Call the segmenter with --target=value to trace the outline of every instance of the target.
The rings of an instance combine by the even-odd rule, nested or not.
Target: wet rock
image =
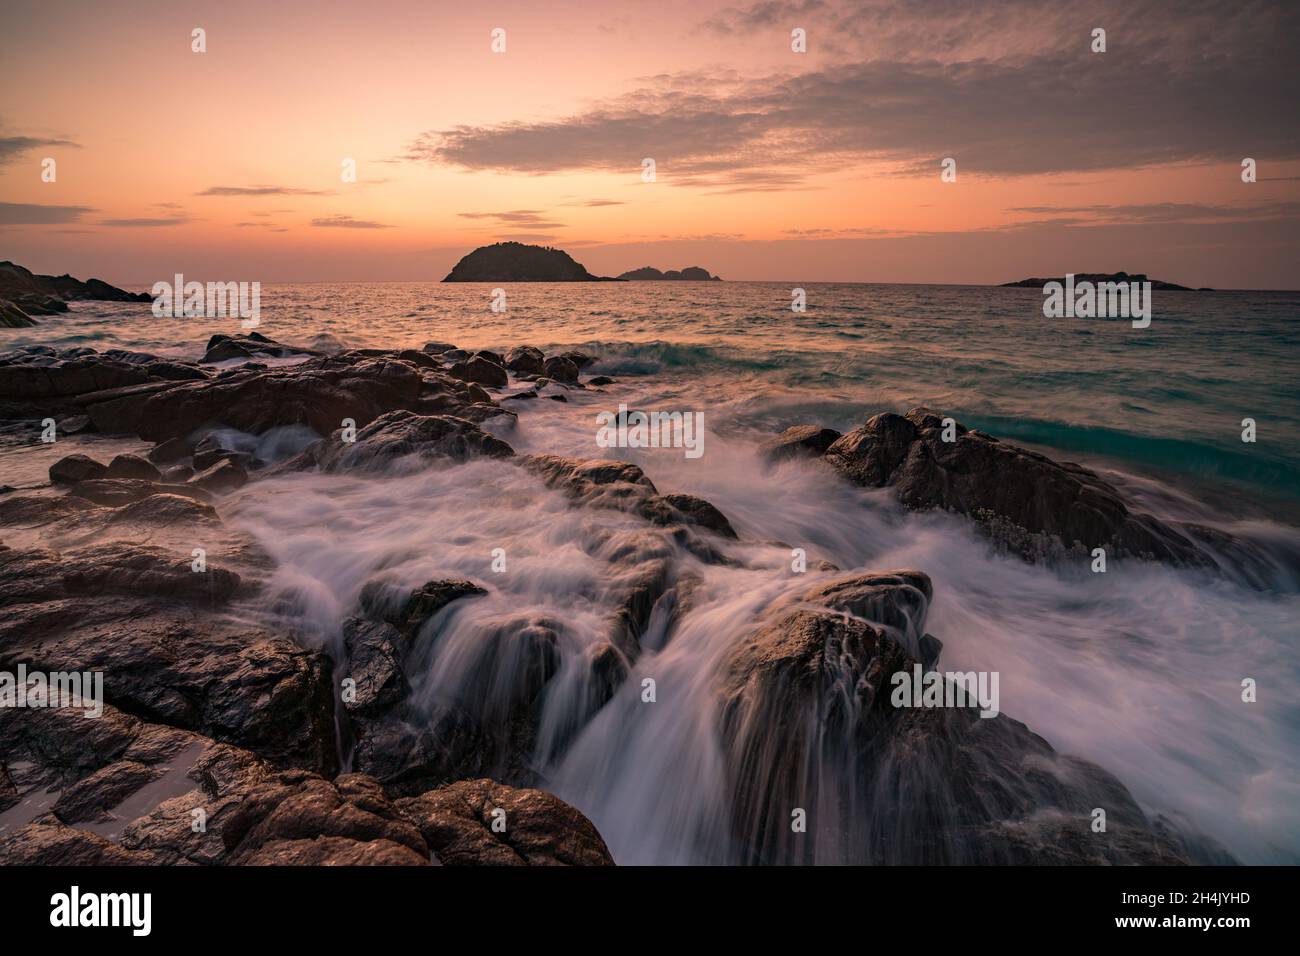
[[[319,354],[309,350],[283,345],[253,330],[247,335],[234,335],[218,334],[211,337],[204,356],[200,361],[205,364],[215,363],[235,359],[246,359],[258,357],[288,357],[298,355],[312,355]]]
[[[135,714],[249,748],[277,765],[331,770],[335,761],[331,664],[323,654],[304,650],[288,638],[239,623],[221,613],[239,578],[208,561],[206,572],[193,572],[190,555],[173,555],[158,549],[119,544],[63,551],[0,549],[0,666],[11,670],[21,661],[34,671],[102,671],[106,697]]]
[[[579,370],[579,366],[569,358],[562,356],[554,356],[545,360],[543,370],[544,374],[555,381],[568,384],[577,383]]]
[[[19,399],[34,403],[123,387],[149,383],[151,378],[147,371],[140,367],[95,356],[40,364],[29,361],[8,361],[0,364],[0,399]]]
[[[683,523],[705,528],[729,539],[737,539],[737,535],[727,518],[714,506],[704,499],[688,494],[671,494],[645,499],[640,508],[640,513],[654,524],[669,525]]]
[[[184,439],[180,438],[173,438],[155,445],[147,454],[148,460],[156,465],[164,465],[176,462],[192,454],[194,446]]]
[[[418,829],[398,811],[375,780],[359,774],[346,774],[331,782],[307,772],[293,771],[276,774],[247,792],[221,831],[231,864],[257,865],[294,862],[315,864],[364,862],[417,865],[428,864],[428,848]]]
[[[438,380],[436,371],[418,369],[409,363],[383,358],[346,359],[338,357],[311,359],[296,366],[259,371],[237,370],[230,376],[209,381],[173,384],[167,390],[136,397],[131,415],[121,414],[116,421],[96,421],[102,431],[111,432],[124,425],[145,439],[160,442],[219,424],[256,435],[280,425],[305,425],[320,434],[330,434],[350,418],[361,428],[389,410],[415,407]],[[93,419],[100,405],[87,408]],[[435,377],[427,382],[421,375]]]
[[[92,503],[83,499],[67,496],[62,497],[30,496],[25,495],[0,500],[0,526],[35,527],[73,517],[88,511],[96,510]]]
[[[516,789],[485,779],[461,781],[415,797],[397,801],[398,809],[419,828],[425,842],[443,865],[555,865],[608,866],[614,862],[602,838],[586,816],[553,795],[535,789]],[[505,833],[493,831],[494,811],[504,811]]]
[[[509,381],[507,371],[501,366],[477,354],[464,361],[454,363],[448,370],[447,375],[466,381],[493,387],[505,387]]]
[[[139,479],[156,482],[161,479],[161,472],[150,462],[138,456],[127,454],[122,454],[112,458],[103,477],[114,478]]]
[[[506,368],[517,373],[539,375],[544,373],[544,356],[540,349],[529,346],[518,346],[510,350],[505,356],[504,363]]]
[[[108,472],[106,466],[83,454],[74,454],[63,458],[51,465],[49,472],[51,482],[58,484],[75,484],[83,481],[104,478]]]
[[[212,499],[210,493],[201,488],[187,485],[173,485],[137,479],[113,479],[106,478],[81,481],[69,490],[68,494],[105,506],[116,507],[136,502],[157,494],[171,494],[192,498],[207,505]]]
[[[215,494],[224,494],[242,487],[249,479],[248,472],[242,464],[230,458],[224,458],[209,467],[195,474],[186,481],[187,486],[196,487]]]
[[[461,462],[474,457],[507,458],[515,454],[509,445],[484,431],[470,421],[450,416],[424,416],[405,411],[395,411],[384,415],[358,431],[353,442],[343,442],[341,431],[318,443],[285,466],[289,468],[307,467],[314,463],[324,472],[387,473],[400,462],[403,468],[416,469],[438,462]]]
[[[774,463],[795,457],[818,457],[825,453],[841,436],[840,432],[827,428],[822,428],[812,425],[799,425],[788,428],[777,438],[763,446],[762,453],[767,460]]]
[[[27,312],[14,303],[5,299],[0,299],[0,327],[9,328],[21,328],[34,326],[36,323]]]
[[[591,364],[595,361],[594,357],[583,352],[570,350],[563,353],[558,357],[573,364],[576,368],[580,370]]]
[[[485,596],[488,592],[483,588],[467,580],[441,580],[431,581],[414,590],[403,589],[383,580],[369,581],[363,588],[358,601],[366,617],[388,623],[405,639],[412,638],[424,624],[452,602],[462,598]]]
[[[31,823],[10,833],[0,834],[0,863],[12,866],[128,866],[149,865],[156,862],[150,854],[127,850],[97,834],[54,821],[46,823]]]
[[[1029,558],[1063,549],[1089,552],[1100,545],[1111,554],[1158,560],[1180,565],[1209,566],[1211,561],[1180,531],[1146,514],[1130,511],[1115,488],[1089,470],[1072,463],[1062,463],[955,424],[953,442],[944,442],[942,418],[924,409],[913,409],[906,417],[884,412],[837,440],[825,453],[825,460],[852,482],[869,487],[890,486],[905,505],[915,509],[940,508],[971,516],[998,541]]]
[[[592,377],[588,381],[588,385],[599,386],[606,386],[616,384],[614,379],[604,375],[600,375]]]
[[[422,351],[428,354],[440,355],[450,351],[458,351],[455,346],[447,343],[431,342],[426,344],[422,347]]]
[[[911,674],[918,661],[905,645],[918,642],[932,664],[938,660],[938,640],[921,634],[930,583],[919,572],[906,570],[853,576],[816,586],[771,610],[750,639],[735,645],[723,667],[720,686],[722,735],[730,780],[734,834],[745,861],[770,863],[973,864],[1025,862],[1025,841],[1037,838],[1008,839],[1008,834],[1048,833],[1043,821],[1055,820],[1072,838],[1058,843],[1057,863],[1165,863],[1183,860],[1174,846],[1153,826],[1118,780],[1095,765],[1056,753],[1045,741],[1005,714],[981,718],[978,706],[908,707],[895,705],[893,674]],[[790,807],[805,807],[810,821],[823,814],[844,822],[838,832],[791,833]],[[1091,809],[1107,808],[1108,834],[1090,834]],[[856,615],[861,612],[888,622],[883,627]]]

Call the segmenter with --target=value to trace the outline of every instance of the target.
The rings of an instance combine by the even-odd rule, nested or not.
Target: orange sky
[[[179,271],[200,279],[280,281],[438,279],[471,247],[508,237],[563,247],[595,273],[699,264],[729,279],[988,282],[1074,271],[1138,270],[1172,281],[1220,287],[1300,288],[1300,134],[1287,93],[1296,5],[1252,3],[1227,20],[1173,3],[987,4],[853,2],[365,3],[6,2],[0,54],[0,255],[36,269],[145,285]],[[1240,159],[1257,158],[1259,182],[1241,182]],[[1090,52],[1092,27],[1107,27],[1107,52]],[[957,182],[940,182],[939,160],[957,159]],[[790,51],[790,30],[807,29],[808,53]],[[340,181],[342,159],[356,159],[358,183]],[[191,52],[192,28],[206,29],[207,53]],[[506,28],[506,52],[490,51],[492,28]],[[641,182],[642,157],[657,161],[657,181]],[[41,182],[43,158],[56,159],[57,181]]]

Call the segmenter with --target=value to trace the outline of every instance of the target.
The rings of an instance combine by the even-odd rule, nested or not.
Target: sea
[[[630,515],[576,508],[522,470],[487,461],[373,477],[301,475],[255,481],[222,503],[223,518],[254,537],[276,561],[261,598],[268,613],[290,607],[304,641],[341,652],[341,626],[364,583],[380,571],[415,586],[436,577],[467,577],[489,586],[490,596],[449,613],[417,660],[416,695],[432,709],[481,685],[486,629],[525,618],[556,623],[561,665],[545,691],[533,765],[540,783],[591,817],[619,863],[707,863],[737,860],[718,725],[718,669],[770,606],[809,581],[791,581],[790,548],[847,570],[919,567],[935,584],[926,630],[943,640],[942,669],[999,672],[1002,710],[1063,752],[1092,761],[1122,780],[1143,808],[1251,863],[1300,863],[1300,292],[1154,292],[1150,327],[1135,329],[1127,319],[1045,318],[1039,289],[933,285],[803,283],[807,310],[793,312],[791,282],[640,282],[501,285],[422,283],[263,285],[258,331],[278,341],[321,349],[416,347],[430,341],[502,351],[519,344],[594,355],[583,376],[609,375],[614,385],[567,393],[568,401],[508,402],[518,416],[486,425],[520,452],[631,460],[664,492],[696,493],[716,505],[738,530],[734,564],[704,565],[681,553],[696,581],[686,614],[658,608],[629,681],[570,738],[588,653],[605,637],[617,580],[596,541],[637,532]],[[904,511],[887,491],[854,488],[814,460],[766,464],[760,446],[790,424],[814,424],[846,432],[877,413],[919,407],[1102,474],[1141,512],[1228,530],[1272,555],[1274,570],[1263,582],[1133,561],[1114,561],[1103,575],[1072,565],[1032,564],[999,551],[962,516]],[[131,349],[197,361],[212,334],[241,332],[237,318],[156,318],[147,304],[81,302],[29,329],[0,330],[0,351],[27,344]],[[704,452],[599,447],[597,414],[618,407],[704,414]],[[0,441],[0,484],[37,485],[55,453],[9,436]],[[843,821],[818,821],[828,835],[816,859],[839,863],[833,832]],[[490,570],[496,548],[508,556],[509,574]],[[643,678],[654,678],[658,699],[643,703]],[[1244,679],[1255,681],[1256,700],[1241,699]]]

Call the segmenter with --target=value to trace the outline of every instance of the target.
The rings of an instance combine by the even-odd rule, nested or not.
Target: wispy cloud
[[[391,225],[368,220],[357,219],[347,215],[336,215],[328,217],[311,219],[311,225],[316,227],[331,228],[370,229],[381,229],[392,228]]]
[[[38,148],[61,147],[80,148],[80,144],[64,138],[58,138],[23,136],[0,136],[0,165],[5,165],[18,159],[21,155]]]
[[[34,225],[63,224],[80,221],[83,215],[97,211],[92,207],[73,205],[56,205],[21,203],[0,202],[0,225]]]
[[[233,197],[299,195],[309,195],[318,196],[335,195],[334,191],[312,190],[292,187],[260,185],[246,187],[226,186],[212,186],[196,194],[200,196],[214,196]]]
[[[533,175],[578,171],[617,173],[637,183],[643,157],[656,159],[658,182],[704,190],[742,192],[786,189],[819,174],[872,165],[883,174],[936,175],[941,158],[954,157],[962,174],[1001,176],[1126,169],[1178,163],[1239,162],[1243,156],[1267,156],[1274,162],[1300,157],[1300,124],[1278,121],[1291,113],[1292,37],[1300,32],[1300,5],[1260,2],[1245,16],[1224,19],[1220,8],[1201,2],[1104,3],[1110,50],[1102,55],[1090,52],[1092,19],[1042,0],[965,8],[943,0],[923,0],[905,5],[868,3],[861,9],[850,3],[762,3],[725,10],[717,29],[787,28],[796,13],[826,15],[847,31],[867,23],[908,44],[880,46],[867,29],[855,54],[836,63],[795,56],[789,70],[741,77],[733,71],[679,73],[648,78],[636,89],[556,118],[428,129],[411,139],[403,158],[432,165]],[[899,50],[924,50],[927,58],[910,58]]]
[[[546,217],[547,213],[542,210],[514,210],[502,212],[462,212],[458,214],[461,218],[476,220],[486,220],[499,225],[522,226],[544,229],[564,228],[565,224]]]
[[[102,220],[99,225],[118,228],[153,228],[183,225],[191,221],[187,216],[175,216],[164,218],[123,218]]]

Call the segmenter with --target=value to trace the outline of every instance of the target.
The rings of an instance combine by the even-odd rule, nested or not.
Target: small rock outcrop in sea
[[[691,266],[678,270],[661,271],[655,268],[647,266],[626,272],[618,276],[619,280],[634,281],[662,281],[666,280],[691,281],[721,281],[720,277],[712,275],[705,269],[697,266]]]
[[[615,281],[591,275],[582,265],[560,249],[512,242],[502,242],[478,248],[463,257],[442,281],[447,282],[558,282]]]
[[[1150,282],[1152,290],[1159,291],[1214,291],[1204,287],[1196,289],[1160,280],[1151,280],[1144,274],[1129,274],[1125,272],[1107,274],[1072,274],[1075,284],[1087,281],[1094,283],[1110,282],[1117,283],[1139,283]],[[1029,278],[1001,284],[1001,287],[1041,288],[1051,281],[1065,285],[1066,280],[1064,276],[1052,278]]]
[[[39,275],[10,261],[1,261],[0,266],[0,327],[23,327],[36,324],[31,316],[56,314],[68,310],[67,301],[88,300],[130,302],[150,302],[152,297],[144,293],[130,293],[93,278],[83,282],[67,274],[60,276]]]
[[[1274,571],[1267,557],[1222,531],[1161,520],[1131,508],[1120,491],[1090,469],[1024,449],[953,421],[947,430],[943,418],[926,408],[914,408],[905,415],[883,412],[833,441],[819,457],[852,483],[870,488],[891,487],[902,504],[914,510],[942,509],[971,517],[996,543],[1030,560],[1089,554],[1096,548],[1104,548],[1109,556],[1152,560],[1183,567],[1222,568],[1212,552],[1231,550],[1239,566],[1232,572],[1253,586],[1263,586]],[[816,458],[816,448],[800,441],[815,434],[812,426],[796,426],[769,446],[769,453],[781,458],[793,444]]]

